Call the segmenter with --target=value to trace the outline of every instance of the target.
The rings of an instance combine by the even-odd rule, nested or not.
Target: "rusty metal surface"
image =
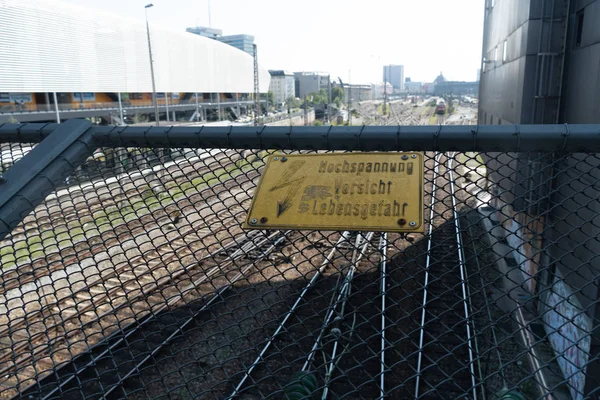
[[[244,227],[258,229],[303,229],[405,232],[422,232],[424,224],[423,211],[423,200],[424,184],[423,177],[424,161],[422,153],[366,153],[295,155],[282,154],[270,156],[257,188]]]

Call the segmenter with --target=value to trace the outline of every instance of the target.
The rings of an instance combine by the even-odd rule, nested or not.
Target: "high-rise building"
[[[239,49],[253,56],[253,51],[254,37],[250,35],[242,34],[238,34],[236,35],[227,35],[219,37],[217,40],[230,45]]]
[[[251,55],[253,55],[254,36],[244,34],[228,35],[222,35],[222,31],[223,30],[205,27],[197,26],[195,27],[186,28],[186,33],[187,32],[217,40],[239,49]]]
[[[387,65],[383,67],[383,82],[389,82],[395,90],[403,91],[405,89],[404,82],[405,84],[404,73],[404,65]]]
[[[212,28],[197,26],[195,27],[191,27],[186,29],[186,33],[187,32],[214,39],[218,40],[218,38],[222,36],[222,30]]]
[[[278,106],[284,103],[290,98],[295,97],[295,81],[293,73],[281,70],[269,70],[271,77],[269,91],[273,93],[275,102]]]

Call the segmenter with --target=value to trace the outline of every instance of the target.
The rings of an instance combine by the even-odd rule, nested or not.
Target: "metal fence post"
[[[125,125],[123,109],[122,104],[121,94],[119,91],[118,94],[119,113],[120,117],[121,125]]]
[[[55,106],[56,120],[56,122],[60,124],[60,117],[58,103],[57,96],[56,92],[53,92],[53,98]]]
[[[3,176],[4,180],[0,194],[0,239],[4,238],[14,228],[49,194],[55,191],[57,187],[62,185],[65,178],[71,174],[86,158],[92,155],[94,148],[94,138],[90,130],[91,124],[88,120],[68,120],[49,135],[36,147],[13,165]]]

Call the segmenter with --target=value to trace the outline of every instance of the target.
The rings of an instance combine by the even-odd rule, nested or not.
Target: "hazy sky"
[[[299,1],[279,0],[210,0],[212,27],[222,29],[224,34],[246,33],[254,36],[258,47],[259,63],[269,69],[284,69],[292,71],[313,70],[329,72],[333,78],[341,77],[345,82],[351,70],[351,81],[356,84],[381,81],[383,64],[404,64],[405,76],[417,81],[432,81],[442,70],[447,79],[474,81],[480,64],[484,0],[303,0]],[[64,0],[72,3],[129,17],[144,20],[144,5],[152,2],[155,6],[148,11],[151,22],[176,30],[197,25],[208,26],[208,0]]]

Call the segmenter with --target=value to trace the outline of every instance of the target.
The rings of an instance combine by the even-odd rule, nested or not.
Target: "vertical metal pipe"
[[[117,94],[118,95],[119,113],[120,118],[121,122],[121,125],[125,125],[124,118],[122,103],[121,94],[119,91]]]
[[[198,94],[196,91],[195,95],[196,109],[196,122],[198,122],[200,118],[199,111],[199,107]]]
[[[218,121],[222,120],[221,110],[220,97],[220,93],[216,93],[217,99],[217,111]]]
[[[57,96],[56,92],[53,92],[53,98],[55,106],[56,119],[57,123],[61,124],[60,123],[60,118],[59,109],[58,105]]]
[[[166,115],[166,121],[169,122],[169,109],[168,98],[168,94],[169,93],[165,92],[165,97]]]
[[[566,9],[564,19],[563,44],[562,42],[562,57],[561,62],[559,79],[558,98],[556,109],[555,123],[558,124],[560,120],[561,109],[562,99],[562,93],[564,81],[564,75],[565,63],[567,48],[566,50],[567,42],[567,37],[569,26],[571,7],[571,1],[567,0],[566,5]]]
[[[47,111],[50,111],[51,109],[50,99],[49,94],[48,92],[45,92],[45,96],[46,106]]]

